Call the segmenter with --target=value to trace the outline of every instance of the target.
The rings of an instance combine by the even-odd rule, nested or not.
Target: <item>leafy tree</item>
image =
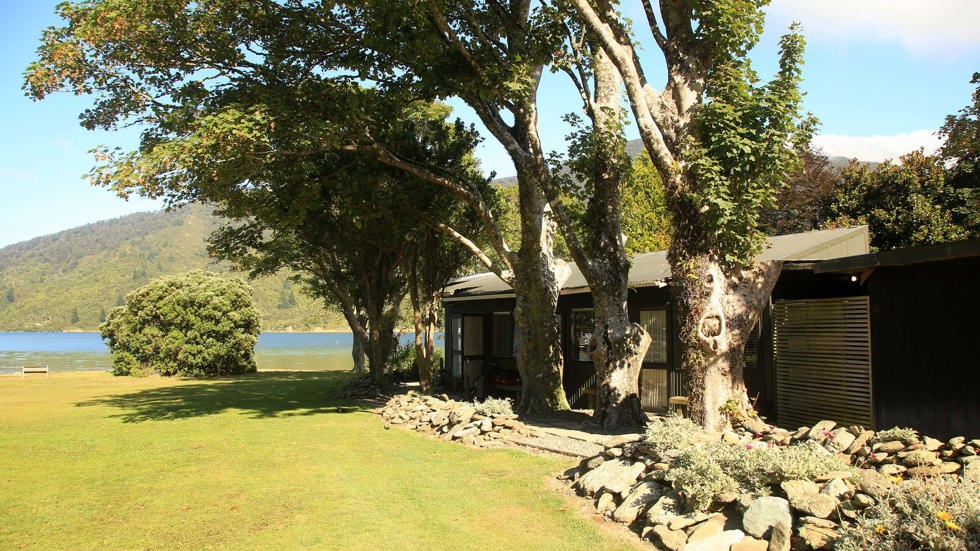
[[[900,157],[900,164],[886,162],[874,168],[853,161],[842,171],[843,183],[826,212],[831,226],[844,226],[858,224],[868,224],[872,249],[884,250],[943,242],[969,237],[968,229],[956,223],[954,213],[964,207],[963,198],[946,180],[947,172],[940,157],[925,155],[921,149]]]
[[[843,184],[840,170],[832,165],[829,159],[819,150],[808,144],[800,153],[800,163],[788,173],[786,181],[776,196],[774,207],[763,211],[759,223],[768,235],[777,235],[810,231],[820,228],[827,220],[827,211],[835,193],[839,192]]]
[[[953,163],[946,180],[963,197],[963,207],[954,211],[953,216],[956,223],[969,229],[972,236],[980,236],[980,73],[974,73],[970,83],[978,85],[972,94],[972,103],[963,108],[957,115],[948,115],[938,134],[946,140],[938,155],[948,163]]]
[[[129,294],[126,305],[112,309],[100,330],[112,353],[113,371],[115,375],[157,374],[167,376],[204,377],[233,375],[256,371],[254,349],[259,333],[259,314],[252,304],[251,289],[243,280],[225,279],[206,272],[194,271],[178,275],[159,278]]]
[[[795,159],[795,148],[809,141],[811,123],[801,117],[800,71],[804,39],[793,28],[780,42],[779,69],[770,82],[762,83],[752,68],[747,54],[757,42],[763,28],[765,0],[726,0],[707,3],[695,0],[660,0],[659,9],[649,0],[643,0],[645,24],[666,67],[666,83],[662,91],[654,88],[649,72],[638,55],[634,37],[635,23],[622,18],[618,2],[605,0],[569,0],[623,78],[631,110],[645,147],[664,184],[674,230],[669,256],[672,273],[672,287],[679,313],[682,356],[692,417],[708,429],[720,429],[728,424],[721,407],[730,400],[744,410],[750,409],[742,374],[744,344],[778,275],[780,265],[752,262],[765,239],[757,223],[760,212],[772,203],[775,188]]]
[[[669,249],[672,231],[670,217],[666,203],[664,188],[659,175],[646,153],[644,151],[633,160],[631,175],[625,183],[623,194],[623,231],[626,236],[626,249],[631,254],[643,253]]]
[[[6,295],[6,301],[7,303],[11,303],[15,302],[15,296],[13,287],[12,286],[7,288]]]
[[[440,167],[438,178],[466,183],[453,189],[475,204],[482,204],[470,164],[462,159],[472,147],[472,134],[461,126],[447,127],[443,118],[407,117],[404,108],[429,109],[407,94],[387,99],[350,83],[348,76],[327,76],[321,68],[354,50],[342,25],[333,26],[330,8],[319,18],[321,6],[262,5],[214,0],[189,5],[179,0],[162,0],[151,4],[128,0],[63,3],[58,8],[66,26],[45,30],[37,61],[28,68],[25,87],[36,99],[62,89],[95,94],[92,108],[83,113],[82,124],[90,128],[114,128],[124,123],[143,126],[141,147],[135,152],[101,151],[93,181],[125,196],[131,192],[166,198],[171,205],[199,199],[220,206],[220,213],[241,223],[218,235],[213,249],[229,257],[254,261],[257,270],[290,267],[308,270],[301,274],[316,296],[336,297],[356,335],[367,342],[373,378],[379,382],[392,346],[397,307],[405,291],[404,246],[392,245],[392,236],[405,241],[412,218],[404,207],[394,208],[394,186],[422,201],[426,196],[399,182],[409,164],[399,159],[413,156]],[[366,161],[363,145],[399,165],[399,176]],[[330,33],[330,54],[323,53],[310,39],[312,30]],[[411,134],[415,125],[430,133],[425,136]],[[476,218],[492,222],[489,209]],[[378,197],[365,181],[388,195]],[[415,147],[407,156],[396,146]],[[420,137],[412,145],[398,137]]]

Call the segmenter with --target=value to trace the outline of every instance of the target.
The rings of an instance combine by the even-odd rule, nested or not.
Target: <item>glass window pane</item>
[[[479,356],[483,355],[483,316],[464,316],[463,329],[463,346],[462,348],[464,356]]]
[[[591,357],[588,351],[588,345],[595,326],[593,309],[573,309],[571,313],[572,359],[579,361],[591,361]]]
[[[462,371],[462,345],[461,318],[450,318],[450,341],[452,345],[451,349],[452,353],[451,360],[451,376],[457,378],[461,377]]]
[[[657,363],[667,363],[667,337],[666,310],[643,310],[639,312],[639,322],[647,331],[650,335],[652,339],[650,346],[643,361]]]
[[[514,328],[513,319],[510,312],[494,312],[493,317],[493,356],[498,357],[509,357],[514,355]]]

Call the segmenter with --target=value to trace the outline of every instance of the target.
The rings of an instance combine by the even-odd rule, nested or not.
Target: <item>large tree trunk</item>
[[[517,354],[517,366],[522,380],[522,391],[518,411],[523,413],[569,410],[562,382],[563,374],[563,358],[558,324],[555,315],[560,288],[570,273],[568,265],[554,256],[554,224],[546,214],[547,203],[541,190],[532,183],[537,180],[532,166],[518,164],[522,240],[514,267],[513,287],[516,298],[514,317],[516,328],[520,336],[520,347]]]
[[[517,366],[522,380],[522,391],[518,411],[524,413],[555,411],[570,409],[562,386],[563,368],[563,357],[560,344],[560,337],[555,317],[558,294],[560,284],[553,271],[544,266],[529,267],[527,262],[518,264],[525,273],[518,273],[515,282],[516,306],[514,312],[515,325],[520,337],[520,347],[517,354]]]
[[[434,390],[434,354],[435,350],[434,343],[434,337],[436,326],[436,318],[435,309],[437,304],[438,296],[433,296],[419,302],[413,301],[414,339],[414,344],[416,355],[416,361],[419,371],[420,388],[422,392],[428,394]]]
[[[593,121],[594,145],[592,168],[593,196],[589,201],[590,231],[587,235],[587,248],[572,247],[575,258],[592,291],[594,308],[595,326],[588,346],[597,374],[597,397],[593,420],[606,428],[641,426],[647,422],[639,397],[639,376],[643,358],[651,340],[645,329],[630,320],[627,309],[629,261],[622,232],[621,213],[621,191],[628,161],[619,116],[620,97],[622,80],[607,56],[600,50],[594,54],[595,86],[594,103],[589,110]]]
[[[359,332],[352,332],[352,348],[351,353],[353,361],[353,365],[352,372],[359,374],[364,374],[366,369],[366,346]]]
[[[589,351],[597,371],[597,402],[593,417],[595,422],[607,428],[645,425],[647,419],[641,407],[638,381],[643,358],[651,341],[649,334],[639,325],[629,320],[625,304],[625,297],[618,299],[607,292],[594,292],[593,296],[596,327],[589,344]]]
[[[744,384],[744,347],[779,276],[782,263],[776,262],[757,263],[751,267],[726,269],[709,255],[686,255],[684,251],[672,248],[672,287],[679,312],[682,361],[687,378],[688,409],[693,420],[709,430],[722,431],[732,427],[728,413],[743,414],[752,410]]]

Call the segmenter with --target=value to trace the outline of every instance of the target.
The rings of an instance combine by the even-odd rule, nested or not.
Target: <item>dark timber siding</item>
[[[876,416],[879,427],[907,426],[917,428],[921,433],[941,438],[963,435],[969,437],[980,437],[980,386],[976,383],[980,366],[980,338],[977,334],[977,318],[980,311],[980,257],[876,269],[870,280]]]

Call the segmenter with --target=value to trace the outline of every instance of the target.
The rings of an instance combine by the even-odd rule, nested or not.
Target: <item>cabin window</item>
[[[449,328],[451,347],[451,357],[450,361],[452,378],[460,378],[462,375],[462,322],[461,318],[456,317],[449,319]]]
[[[498,357],[511,357],[516,356],[516,352],[518,348],[518,338],[517,338],[512,314],[509,312],[494,312],[492,318],[493,342],[493,356]]]
[[[651,336],[652,340],[644,358],[644,362],[667,364],[667,319],[666,310],[659,309],[657,310],[641,310],[639,313],[639,322]]]
[[[463,318],[462,354],[467,357],[476,356],[482,356],[484,353],[483,332],[483,325],[484,319],[482,315],[468,315]]]
[[[591,361],[591,357],[589,353],[588,347],[595,325],[593,308],[587,309],[573,309],[571,312],[571,333],[573,350],[571,356],[577,361]]]

